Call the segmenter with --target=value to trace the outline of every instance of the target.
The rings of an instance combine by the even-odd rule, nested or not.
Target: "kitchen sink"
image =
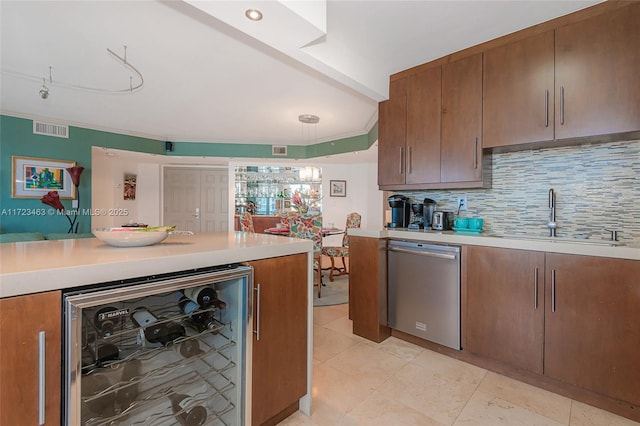
[[[559,243],[579,244],[586,245],[611,246],[624,246],[625,244],[619,241],[576,238],[568,238],[544,236],[538,236],[522,234],[495,234],[491,236],[501,238],[510,239],[525,240],[546,242]]]

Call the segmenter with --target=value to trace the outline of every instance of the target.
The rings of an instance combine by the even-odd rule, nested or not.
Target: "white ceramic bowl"
[[[100,240],[112,246],[119,247],[136,247],[152,245],[160,242],[167,238],[168,234],[167,230],[157,231],[136,231],[135,228],[118,227],[116,228],[102,228],[93,230],[93,234]]]

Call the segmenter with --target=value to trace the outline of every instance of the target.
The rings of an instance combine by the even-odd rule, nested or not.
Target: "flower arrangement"
[[[309,210],[318,210],[318,202],[322,199],[317,196],[319,195],[316,191],[308,195],[306,194],[302,194],[298,191],[296,191],[293,196],[291,200],[291,207],[296,211],[303,214],[309,212]]]
[[[70,233],[78,233],[79,220],[78,222],[79,213],[80,193],[78,188],[80,183],[80,176],[84,169],[84,167],[77,166],[65,169],[70,175],[73,183],[76,189],[76,199],[78,203],[78,207],[73,211],[67,211],[61,201],[59,197],[58,191],[50,191],[41,198],[41,202],[52,207],[58,211],[63,213],[69,222],[70,227],[67,232]]]

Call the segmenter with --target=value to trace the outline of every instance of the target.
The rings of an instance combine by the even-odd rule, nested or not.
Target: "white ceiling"
[[[601,0],[539,1],[272,1],[0,1],[1,49],[0,111],[5,114],[46,119],[50,121],[174,141],[282,144],[309,144],[367,133],[377,119],[377,102],[387,97],[388,75],[465,48],[589,6]],[[107,47],[123,57],[126,44],[128,62],[142,73],[145,85],[132,93],[108,94],[68,87],[79,86],[112,90],[128,89],[132,73],[106,53]],[[265,17],[261,23],[249,22],[243,15],[249,5],[263,9]],[[301,125],[296,117],[306,113],[320,115],[319,125]],[[45,101],[38,96],[43,77],[51,93]],[[52,82],[48,82],[50,65],[52,69]]]

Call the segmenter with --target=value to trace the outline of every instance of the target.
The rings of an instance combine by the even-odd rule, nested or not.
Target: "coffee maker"
[[[391,221],[386,225],[390,228],[407,228],[409,224],[410,212],[410,203],[408,198],[402,195],[396,194],[388,197],[388,202],[391,209],[392,216]]]
[[[423,202],[423,206],[424,228],[432,228],[433,220],[433,214],[435,210],[437,204],[435,200],[429,198],[425,198]]]
[[[408,226],[408,229],[414,229],[412,230],[420,229],[424,228],[423,205],[422,203],[412,203],[411,205],[412,219]]]

